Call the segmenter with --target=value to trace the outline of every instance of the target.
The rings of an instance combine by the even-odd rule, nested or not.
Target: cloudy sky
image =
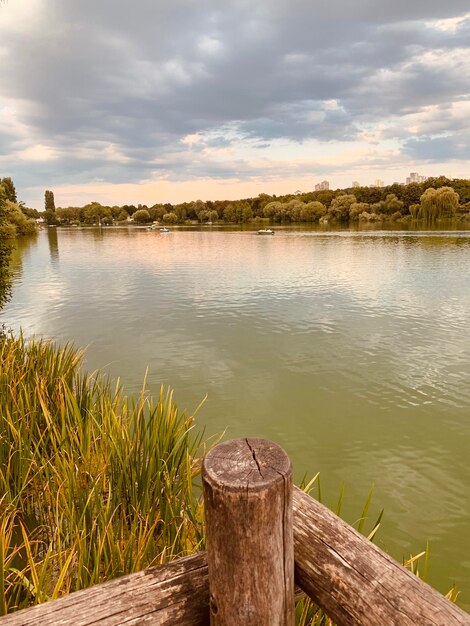
[[[353,179],[369,185],[378,177],[389,183],[403,181],[409,172],[470,178],[470,1],[466,0],[292,0],[7,0],[0,2],[0,175],[13,177],[21,200],[42,209],[44,189],[54,189],[57,205],[83,204],[92,200],[113,204],[215,199],[311,190],[319,180],[328,179],[332,187],[350,186]]]

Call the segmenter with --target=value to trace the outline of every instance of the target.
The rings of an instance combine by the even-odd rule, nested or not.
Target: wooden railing
[[[206,518],[207,552],[180,559],[160,567],[154,567],[0,618],[0,626],[88,626],[100,624],[107,626],[151,624],[179,626],[292,626],[294,622],[294,571],[296,584],[331,616],[337,626],[470,626],[470,616],[400,565],[322,505],[292,485],[292,470],[288,457],[276,444],[260,439],[241,439],[220,444],[210,451],[203,462],[203,480]]]

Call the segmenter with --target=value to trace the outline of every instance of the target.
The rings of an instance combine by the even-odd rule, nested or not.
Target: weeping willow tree
[[[418,211],[418,218],[423,219],[429,224],[440,218],[453,217],[455,214],[459,204],[459,195],[450,187],[442,187],[437,189],[429,188],[424,192],[420,199],[420,203]]]

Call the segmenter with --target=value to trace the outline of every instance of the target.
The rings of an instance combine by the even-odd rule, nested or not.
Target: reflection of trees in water
[[[8,262],[8,252],[1,242],[0,245],[0,310],[7,301],[11,292],[11,276],[9,271]]]
[[[13,281],[13,282],[18,278],[20,278],[22,273],[23,267],[23,258],[26,251],[30,248],[32,243],[36,241],[36,235],[32,236],[24,237],[15,240],[14,243],[11,254],[10,265],[10,269]]]
[[[97,227],[99,228],[94,228],[91,230],[93,237],[94,241],[100,242],[103,241],[104,237],[104,230],[106,230],[102,227]]]
[[[459,235],[459,231],[455,230],[455,236],[452,235],[450,230],[445,231],[444,229],[427,229],[426,234],[421,234],[417,231],[415,237],[412,231],[405,237],[397,236],[397,242],[409,247],[415,247],[418,245],[423,248],[439,251],[456,247],[470,247],[470,237],[465,233]],[[437,232],[431,232],[434,230]]]
[[[7,262],[5,268],[0,268],[0,309],[4,306],[10,297],[11,289],[14,284],[21,276],[23,268],[23,260],[25,252],[31,248],[32,244],[35,244],[37,240],[36,234],[6,241],[9,247],[9,253],[6,258]],[[3,244],[0,240],[0,263],[2,256]]]
[[[8,239],[2,238],[0,229],[0,309],[5,305],[10,296],[12,287],[17,280],[21,278],[23,267],[23,260],[28,251],[37,243],[37,233],[15,239]],[[53,228],[47,228],[47,235],[51,264],[57,263],[59,258],[59,250],[57,229]]]
[[[47,235],[50,254],[51,262],[53,264],[59,260],[59,252],[58,239],[57,228],[52,227],[47,229]]]
[[[10,254],[11,256],[12,245],[11,240],[6,239],[5,232],[2,232],[3,226],[0,219],[0,308],[2,308],[10,296],[11,288]]]

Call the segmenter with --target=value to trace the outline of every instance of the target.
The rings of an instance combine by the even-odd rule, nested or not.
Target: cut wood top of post
[[[289,457],[281,447],[270,441],[254,438],[243,438],[221,443],[208,452],[203,462],[203,479],[215,486],[231,491],[248,490],[255,492],[263,490],[277,482],[286,480],[292,474],[292,467]]]

